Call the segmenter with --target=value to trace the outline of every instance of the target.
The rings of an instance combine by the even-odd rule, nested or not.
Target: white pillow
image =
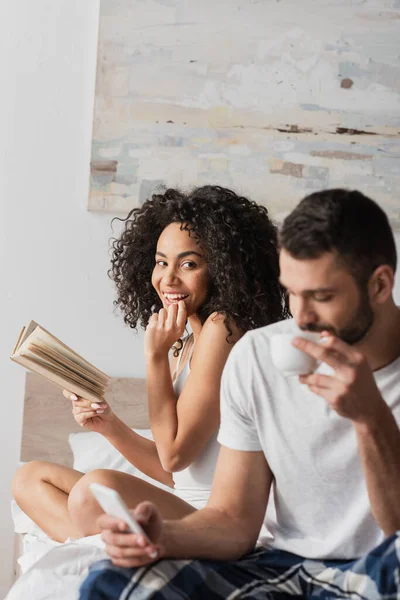
[[[84,473],[98,469],[109,469],[116,470],[133,475],[150,483],[166,491],[173,493],[173,489],[148,476],[135,467],[105,438],[100,434],[96,432],[87,432],[82,432],[69,434],[69,442],[73,455],[73,468]],[[153,440],[151,429],[131,429],[135,432],[145,438]]]
[[[109,469],[121,471],[127,473],[134,474],[137,470],[107,439],[97,432],[80,432],[69,434],[69,442],[73,455],[73,468],[84,473],[97,469]],[[150,429],[132,429],[138,434],[148,439],[153,439],[152,433]]]

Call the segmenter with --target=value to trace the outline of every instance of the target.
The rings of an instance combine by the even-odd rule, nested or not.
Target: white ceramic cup
[[[318,367],[318,360],[292,345],[292,340],[296,337],[302,337],[311,341],[318,342],[320,338],[320,333],[300,331],[299,332],[283,333],[271,336],[270,341],[271,356],[274,364],[277,369],[287,376],[293,376],[312,373]]]

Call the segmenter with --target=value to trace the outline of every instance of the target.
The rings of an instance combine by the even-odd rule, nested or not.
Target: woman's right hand
[[[168,356],[168,353],[172,346],[184,333],[187,317],[187,310],[184,301],[180,300],[177,304],[171,304],[167,309],[161,308],[158,313],[153,313],[146,328],[145,336],[144,340],[145,344],[145,356],[148,358],[155,355]]]
[[[72,412],[76,422],[81,426],[90,431],[95,431],[104,435],[116,417],[114,413],[104,398],[101,401],[97,402],[80,397],[69,391],[64,389],[63,394],[67,399],[71,400],[73,405]]]

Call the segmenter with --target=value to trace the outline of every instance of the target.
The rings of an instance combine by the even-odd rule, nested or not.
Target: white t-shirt
[[[351,422],[330,409],[323,398],[311,392],[294,377],[285,377],[274,367],[270,357],[269,338],[273,333],[294,331],[293,320],[286,320],[248,333],[236,344],[229,357],[223,373],[221,392],[221,423],[218,439],[220,444],[232,449],[247,451],[263,451],[274,476],[272,491],[274,503],[268,506],[265,524],[274,539],[268,545],[308,558],[327,558],[350,559],[359,557],[383,541],[384,535],[371,513],[367,490],[357,446],[355,432]],[[392,363],[373,374],[383,397],[400,424],[400,357]],[[331,373],[331,368],[322,364],[317,371]]]

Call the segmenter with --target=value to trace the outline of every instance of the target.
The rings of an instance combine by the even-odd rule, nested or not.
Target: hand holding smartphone
[[[134,533],[143,536],[148,544],[153,544],[141,526],[129,511],[127,506],[117,491],[101,484],[95,483],[91,483],[89,487],[91,491],[100,505],[104,512],[111,516],[121,519],[128,525],[130,533]],[[157,552],[156,554],[150,558],[156,558]]]

